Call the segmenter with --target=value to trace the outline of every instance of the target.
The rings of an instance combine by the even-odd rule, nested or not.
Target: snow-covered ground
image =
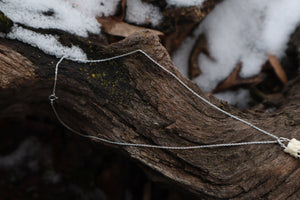
[[[19,26],[15,25],[12,30],[7,36],[8,38],[12,39],[16,39],[28,44],[30,44],[33,46],[38,48],[46,53],[50,55],[54,55],[58,57],[67,56],[71,58],[87,59],[87,57],[85,53],[84,53],[82,49],[76,46],[68,47],[64,46],[59,42],[55,36],[46,34],[41,34],[24,28]]]
[[[267,61],[267,53],[275,54],[279,59],[283,57],[290,36],[300,23],[300,0],[291,0],[287,1],[283,0],[250,0],[246,1],[238,0],[226,0],[216,6],[214,10],[207,16],[194,32],[192,37],[186,38],[182,45],[173,55],[173,60],[175,64],[183,74],[187,75],[188,65],[188,57],[199,35],[204,33],[208,41],[209,55],[215,59],[213,60],[203,54],[199,54],[198,61],[202,74],[193,80],[205,91],[209,92],[213,90],[219,82],[225,79],[233,70],[239,62],[242,62],[242,68],[240,74],[241,77],[245,78],[257,75],[260,71],[262,65]],[[247,101],[250,92],[243,90],[221,93],[215,96],[234,104]]]
[[[168,6],[183,7],[187,7],[194,6],[201,7],[201,5],[207,0],[166,0],[166,1],[168,5]]]
[[[156,26],[160,24],[163,18],[163,16],[158,7],[154,6],[151,4],[143,2],[139,0],[127,0],[127,7],[125,20],[132,23],[140,24],[144,24],[148,22],[152,24],[152,26]]]

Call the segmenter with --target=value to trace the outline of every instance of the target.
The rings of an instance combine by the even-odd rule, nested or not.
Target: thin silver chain
[[[179,150],[196,149],[203,148],[226,147],[263,144],[271,144],[278,143],[281,147],[286,148],[285,142],[289,142],[290,140],[283,137],[279,137],[256,126],[247,121],[244,120],[218,107],[209,101],[198,94],[174,74],[170,71],[161,65],[141,49],[139,49],[124,54],[108,58],[96,60],[89,60],[66,58],[68,57],[64,56],[57,62],[55,70],[55,76],[53,88],[52,93],[49,97],[50,103],[55,115],[60,123],[66,128],[72,132],[83,137],[98,140],[107,143],[122,146],[131,146],[136,147],[155,148],[162,149]],[[118,142],[94,136],[88,135],[83,134],[75,130],[68,125],[62,120],[57,111],[54,105],[54,101],[59,98],[55,95],[58,77],[58,72],[59,64],[65,59],[77,62],[84,63],[93,63],[104,62],[124,57],[131,55],[136,53],[141,53],[157,66],[166,72],[174,78],[183,86],[195,96],[203,101],[215,109],[234,119],[239,121],[255,129],[264,134],[277,140],[261,141],[244,142],[236,143],[214,144],[205,145],[185,146],[167,146],[144,144],[130,143],[122,142]]]

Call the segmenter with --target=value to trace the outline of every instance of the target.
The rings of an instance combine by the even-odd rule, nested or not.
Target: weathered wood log
[[[55,103],[58,111],[64,121],[73,128],[86,134],[102,137],[115,141],[175,146],[182,146],[264,140],[273,139],[217,111],[195,97],[167,73],[158,68],[144,56],[139,54],[134,55],[98,64],[82,64],[65,60],[60,66],[56,93],[59,98]],[[269,145],[256,145],[187,150],[165,150],[148,148],[126,147],[117,147],[121,151],[125,151],[129,157],[139,162],[151,174],[154,180],[167,181],[197,195],[203,199],[254,199],[258,198],[271,199],[300,199],[300,161],[284,153],[279,145],[271,144]],[[0,99],[0,117],[21,117],[27,114],[54,116],[50,109],[46,110],[45,105],[49,104],[48,98],[53,85],[55,58],[44,54],[36,49],[16,41],[0,39]],[[279,136],[290,138],[299,138],[300,116],[300,73],[297,78],[287,86],[285,104],[275,112],[270,114],[262,113],[243,112],[217,100],[212,96],[205,97],[213,103],[225,110]],[[94,45],[92,49],[86,48],[90,59],[98,59],[118,55],[140,48],[162,65],[171,71],[202,96],[205,95],[193,82],[183,77],[174,66],[165,48],[161,45],[157,36],[148,32],[142,32],[131,36],[119,42],[106,47]]]

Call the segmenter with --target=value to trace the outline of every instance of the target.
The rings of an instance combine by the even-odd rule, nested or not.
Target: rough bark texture
[[[55,104],[59,113],[64,121],[75,129],[87,134],[122,142],[141,143],[174,146],[181,146],[263,140],[268,140],[272,139],[235,120],[234,120],[215,110],[200,100],[196,98],[173,78],[157,67],[141,54],[137,54],[124,58],[99,64],[80,64],[69,61],[65,61],[60,65],[57,92],[58,99]],[[224,148],[218,148],[187,150],[164,150],[147,148],[125,147],[117,147],[121,151],[125,151],[129,157],[139,162],[152,176],[154,180],[169,182],[195,194],[204,199],[254,199],[258,198],[271,199],[300,199],[300,161],[284,153],[279,145],[273,145],[258,145]],[[21,117],[26,114],[54,116],[50,109],[44,109],[49,102],[48,98],[53,84],[54,68],[57,59],[47,55],[29,46],[18,42],[1,39],[0,52],[0,99],[0,117]],[[289,138],[299,138],[300,114],[300,74],[298,77],[287,86],[285,104],[273,114],[242,112],[212,97],[207,97],[211,102],[228,111],[276,135]],[[142,32],[131,36],[119,42],[106,47],[86,45],[91,59],[97,59],[117,55],[140,48],[162,65],[177,75],[182,80],[201,95],[205,96],[195,84],[181,75],[174,66],[166,50],[160,43],[158,37],[148,32]]]

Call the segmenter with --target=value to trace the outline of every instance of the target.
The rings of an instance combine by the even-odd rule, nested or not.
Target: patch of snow
[[[174,52],[173,51],[172,58],[172,59],[175,65],[179,71],[181,73],[185,76],[188,77],[188,68],[189,64],[188,61],[189,55],[192,50],[195,39],[191,38],[188,38],[182,43],[181,48],[180,48]]]
[[[93,17],[98,16],[100,17],[105,16],[105,17],[114,15],[117,9],[118,3],[119,5],[120,0],[62,0],[68,2],[73,6],[71,7],[75,8],[86,15],[89,15]]]
[[[224,80],[233,70],[239,62],[242,62],[242,68],[240,74],[241,77],[245,78],[257,75],[260,71],[262,66],[267,60],[267,53],[273,54],[280,59],[284,54],[289,38],[292,33],[300,23],[300,0],[275,0],[271,1],[267,0],[251,0],[247,1],[235,0],[227,0],[218,4],[214,9],[203,21],[193,33],[197,37],[203,32],[206,36],[210,54],[213,60],[201,53],[198,58],[199,67],[201,68],[202,74],[194,79],[201,89],[207,92],[212,91],[220,81]],[[192,37],[188,37],[183,43],[182,47],[175,52],[173,58],[175,65],[178,66],[184,63],[184,68],[188,68],[188,57],[193,47],[189,47],[197,40]],[[187,69],[179,69],[186,73]]]
[[[194,31],[194,34],[192,34],[197,36],[192,36],[186,38],[181,45],[177,50],[173,52],[172,56],[172,60],[179,71],[181,73],[185,76],[188,77],[188,71],[189,63],[188,59],[192,51],[193,47],[197,40],[197,37],[200,33],[201,29],[200,30],[199,27]]]
[[[219,4],[207,17],[201,25],[203,30],[207,37],[209,46],[209,50],[211,54],[217,61],[213,62],[203,55],[199,55],[199,63],[204,74],[210,74],[210,77],[206,77],[207,81],[215,82],[211,71],[215,68],[221,69],[217,75],[217,80],[227,77],[234,68],[238,62],[242,61],[243,65],[240,74],[244,78],[253,76],[259,73],[262,65],[267,61],[267,53],[271,53],[280,58],[284,55],[284,51],[290,35],[295,29],[300,20],[300,0],[294,0],[287,1],[281,0],[275,0],[271,2],[267,0],[253,0],[244,2],[239,0],[228,0]]]
[[[290,35],[294,32],[296,27],[300,25],[300,0],[291,0],[287,1],[281,0],[277,0],[272,3],[269,9],[265,19],[266,23],[264,27],[264,30],[262,34],[262,40],[266,43],[265,48],[275,55],[281,58],[284,54],[284,50],[287,48],[287,44],[290,38]]]
[[[73,3],[73,1],[55,0],[42,0],[44,1],[36,0],[4,0],[0,2],[1,11],[13,21],[16,23],[24,24],[24,25],[36,28],[51,29],[60,29],[79,36],[86,37],[88,36],[88,32],[96,34],[100,32],[100,25],[97,21],[94,15],[95,9],[97,7],[93,7],[93,3],[88,3],[87,4],[85,0],[86,7],[81,6],[84,3],[78,4]]]
[[[142,2],[141,0],[127,0],[127,7],[125,19],[127,22],[138,24],[138,25],[151,23],[152,26],[156,26],[160,24],[163,18],[163,16],[159,9],[159,7],[157,7],[149,3]]]
[[[205,0],[166,0],[166,2],[169,6],[184,7],[189,7],[194,6],[201,7],[201,6]]]
[[[40,49],[46,53],[52,55],[54,55],[59,58],[60,57],[64,56],[64,55],[71,58],[83,59],[87,59],[87,57],[85,53],[78,47],[74,46],[70,47],[66,47],[61,44],[54,36],[50,35],[37,33],[33,31],[14,25],[12,31],[6,36],[11,39],[16,39],[28,44],[29,44],[34,47],[36,47]]]
[[[275,107],[269,107],[271,108],[267,108],[265,111],[265,113],[274,113],[275,112],[277,108]]]
[[[214,95],[216,97],[221,100],[225,101],[230,104],[233,105],[234,105],[240,108],[245,108],[248,106],[250,97],[250,93],[249,90],[244,89],[240,89],[236,91],[227,91],[218,93]]]

